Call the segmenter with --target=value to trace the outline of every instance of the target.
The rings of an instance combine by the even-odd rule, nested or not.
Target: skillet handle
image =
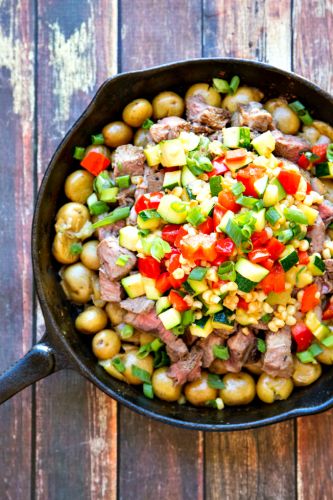
[[[0,404],[4,402],[26,387],[47,376],[59,368],[56,367],[55,351],[47,342],[43,342],[44,338],[42,341],[34,346],[18,361],[11,367],[2,374],[0,376]]]

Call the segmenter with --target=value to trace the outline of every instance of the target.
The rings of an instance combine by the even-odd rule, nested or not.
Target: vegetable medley
[[[80,333],[92,335],[92,350],[100,365],[113,377],[131,384],[140,385],[146,397],[221,409],[226,405],[248,404],[257,396],[266,403],[288,398],[294,387],[310,385],[322,374],[321,364],[333,364],[333,286],[333,245],[332,237],[333,206],[325,182],[333,176],[333,130],[330,125],[314,119],[302,102],[279,97],[267,100],[259,89],[241,85],[239,77],[235,75],[230,81],[214,78],[212,84],[198,83],[189,88],[184,98],[171,91],[162,92],[151,101],[141,98],[132,101],[123,109],[122,121],[111,122],[92,136],[92,145],[75,147],[74,157],[81,165],[66,178],[65,193],[69,201],[59,209],[56,219],[53,255],[63,266],[60,271],[62,288],[69,299],[82,308],[74,324]]]

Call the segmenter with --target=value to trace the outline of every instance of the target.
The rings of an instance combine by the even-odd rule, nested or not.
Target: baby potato
[[[311,384],[317,380],[320,376],[322,372],[321,364],[306,363],[302,363],[296,356],[294,359],[294,372],[292,378],[295,386],[306,386]]]
[[[170,91],[164,91],[159,94],[154,98],[152,102],[153,108],[153,115],[155,119],[160,119],[169,116],[177,116],[181,117],[183,115],[185,106],[184,101],[179,95],[174,92]]]
[[[125,377],[122,372],[117,369],[112,362],[115,360],[119,360],[122,364],[126,354],[118,354],[111,359],[103,360],[102,360],[98,363],[113,377],[117,379],[122,381],[126,381]]]
[[[108,302],[105,309],[108,316],[110,320],[112,325],[116,325],[120,324],[123,320],[124,316],[124,311],[120,306],[118,303],[114,303]]]
[[[288,398],[292,392],[294,386],[292,381],[289,377],[289,379],[278,377],[272,377],[264,372],[259,378],[256,387],[258,396],[263,402],[268,403],[272,403],[277,400],[284,400]]]
[[[273,120],[277,127],[282,132],[286,134],[296,134],[299,130],[301,123],[299,119],[297,114],[288,106],[288,102],[284,98],[280,97],[279,98],[271,99],[265,103],[265,109],[273,116]]]
[[[82,250],[80,256],[82,263],[88,268],[94,270],[98,270],[100,266],[100,263],[97,252],[97,248],[99,243],[97,240],[90,240],[83,245]]]
[[[124,122],[128,125],[135,128],[139,127],[143,124],[145,120],[149,119],[152,115],[153,111],[153,108],[151,104],[148,100],[141,98],[132,101],[124,108],[122,116]]]
[[[232,113],[237,110],[239,105],[244,105],[248,104],[253,101],[259,102],[265,96],[262,92],[256,88],[252,87],[242,86],[237,89],[235,94],[231,95],[227,95],[222,102],[222,107],[227,109]]]
[[[313,127],[316,128],[320,135],[323,135],[329,137],[330,140],[333,141],[333,127],[324,122],[318,120],[314,120],[312,124]]]
[[[305,138],[304,139],[308,141],[311,145],[314,145],[316,143],[320,136],[320,134],[316,128],[312,126],[303,126],[302,133],[301,135]]]
[[[65,233],[56,233],[53,243],[52,247],[52,251],[53,255],[57,261],[63,264],[72,264],[78,261],[80,256],[70,251],[73,244],[78,244],[79,240],[76,238],[71,238]]]
[[[139,128],[135,133],[133,141],[135,146],[140,147],[146,148],[147,146],[152,140],[149,136],[149,130],[147,129]]]
[[[211,400],[216,399],[218,393],[217,389],[209,387],[208,382],[208,372],[202,372],[200,378],[196,380],[185,385],[184,393],[186,398],[192,405],[197,406],[204,406],[207,402]]]
[[[259,362],[247,364],[243,367],[246,368],[251,373],[255,375],[260,375],[262,372],[262,363],[261,361],[257,361]]]
[[[136,385],[142,384],[142,380],[132,374],[132,366],[135,365],[140,368],[146,371],[152,376],[153,370],[153,359],[151,355],[146,356],[145,358],[141,359],[137,356],[138,349],[134,348],[127,352],[126,353],[123,359],[124,367],[125,365],[125,370],[123,374],[127,382],[131,384]]]
[[[77,316],[75,322],[75,326],[81,333],[88,334],[93,334],[105,328],[107,324],[108,319],[106,314],[104,310],[98,307],[94,306],[90,306]]]
[[[111,158],[111,153],[109,149],[104,145],[96,144],[92,144],[85,149],[85,153],[84,157],[86,157],[90,152],[94,152],[99,153],[103,155],[109,159]]]
[[[93,291],[92,286],[92,282],[93,272],[80,263],[76,263],[69,266],[62,272],[62,279],[61,284],[68,298],[74,302],[83,304],[89,301],[91,297]]]
[[[156,337],[148,332],[146,332],[142,331],[141,333],[140,331],[140,346],[145,345],[155,340],[156,338]]]
[[[85,204],[88,198],[93,192],[93,185],[94,177],[92,174],[85,170],[80,169],[75,171],[67,177],[65,183],[65,188],[64,186],[66,196],[73,202],[81,203]]]
[[[211,365],[210,364],[209,371],[213,372],[211,373],[220,374],[224,374],[228,373],[228,370],[227,370],[225,361],[224,361],[220,359],[215,359]]]
[[[55,228],[56,232],[61,232],[78,233],[86,223],[89,219],[89,212],[86,206],[80,203],[71,202],[62,206],[57,213],[56,217],[56,221]]]
[[[220,390],[220,395],[222,399],[225,404],[230,406],[241,405],[245,405],[250,403],[254,398],[256,394],[255,383],[253,377],[247,373],[243,372],[237,373],[228,373],[223,377],[223,381],[226,387]]]
[[[167,375],[168,367],[161,367],[154,371],[152,378],[152,384],[155,395],[160,399],[166,401],[172,402],[178,400],[181,394],[182,386],[180,385],[176,385],[172,379]]]
[[[92,348],[93,352],[98,359],[103,360],[109,359],[113,357],[118,354],[121,348],[121,342],[118,335],[113,331],[109,329],[104,329],[97,333],[94,337],[92,343]]]
[[[333,363],[333,347],[327,347],[322,344],[320,344],[320,346],[323,350],[324,351],[317,356],[316,357],[317,361],[326,365],[332,365]]]
[[[131,142],[133,135],[132,129],[125,123],[121,121],[115,121],[108,124],[103,128],[102,132],[104,139],[105,144],[110,147],[115,148],[119,146],[127,144]]]
[[[205,83],[198,83],[191,86],[186,92],[185,99],[189,97],[199,95],[203,97],[206,103],[212,106],[219,107],[221,106],[221,97],[219,93],[214,88],[209,86],[209,84]]]

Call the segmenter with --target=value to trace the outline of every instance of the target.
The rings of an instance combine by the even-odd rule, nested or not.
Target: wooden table
[[[205,56],[235,56],[261,60],[296,72],[310,78],[325,89],[333,91],[332,70],[332,2],[328,0],[125,0],[27,0],[3,0],[0,4],[0,181],[1,239],[0,254],[1,298],[0,305],[1,331],[0,368],[4,369],[27,350],[43,333],[43,322],[34,293],[30,256],[30,228],[36,191],[51,155],[64,133],[80,114],[105,78],[118,72],[141,68],[169,61]],[[0,499],[25,500],[31,497],[46,500],[122,499],[126,500],[175,499],[321,499],[333,499],[333,410],[318,416],[302,418],[259,430],[224,434],[183,431],[151,421],[120,407],[74,372],[60,372],[22,392],[0,408]]]

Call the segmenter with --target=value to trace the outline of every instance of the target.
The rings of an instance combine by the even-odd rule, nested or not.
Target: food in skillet
[[[183,98],[173,92],[162,92],[152,100],[137,99],[126,106],[121,120],[107,124],[87,148],[77,147],[74,154],[81,166],[68,176],[65,183],[65,194],[70,201],[60,208],[56,217],[53,255],[63,266],[60,271],[61,285],[69,300],[82,307],[75,324],[78,331],[92,336],[92,349],[100,365],[113,377],[131,384],[141,385],[146,397],[221,408],[225,405],[248,404],[257,396],[266,403],[288,398],[295,386],[306,386],[318,379],[322,371],[321,364],[333,364],[333,334],[330,324],[333,317],[332,278],[333,273],[332,204],[323,180],[333,177],[333,129],[327,124],[313,119],[301,102],[280,97],[266,101],[260,89],[239,85],[239,78],[234,76],[230,82],[214,78],[212,87],[203,82],[193,85]]]

